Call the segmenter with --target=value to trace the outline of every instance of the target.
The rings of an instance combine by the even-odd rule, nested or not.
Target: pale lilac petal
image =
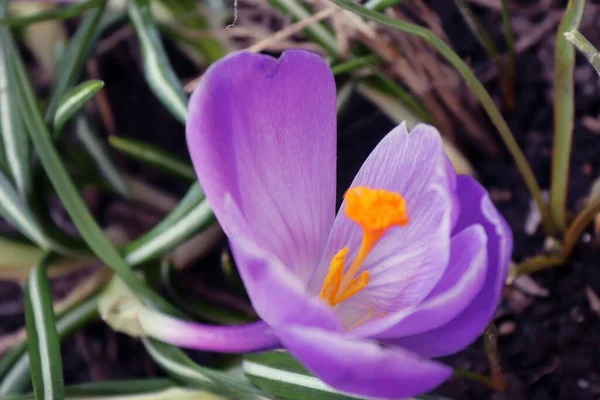
[[[416,306],[414,310],[407,315],[406,308],[386,318],[374,319],[357,328],[352,332],[353,336],[370,336],[374,334],[376,338],[392,338],[411,335],[437,328],[447,323],[461,313],[473,300],[480,291],[485,281],[487,274],[487,239],[484,228],[480,225],[472,225],[452,238],[449,265],[444,275],[432,291],[423,302]]]
[[[508,272],[513,243],[513,237],[509,226],[494,206],[484,188],[473,179],[465,176],[458,176],[458,192],[463,210],[470,210],[462,213],[456,228],[458,232],[474,224],[480,224],[484,227],[488,240],[487,248],[488,256],[488,266],[487,277],[483,287],[468,307],[460,314],[448,323],[436,329],[415,335],[396,339],[389,342],[407,348],[425,356],[434,357],[449,355],[458,352],[476,340],[489,323],[499,302]]]
[[[255,243],[277,257],[305,284],[319,260],[332,225],[335,213],[336,119],[336,96],[334,79],[328,64],[317,54],[300,50],[285,51],[279,60],[269,56],[242,52],[232,54],[210,66],[189,101],[189,119],[186,129],[189,150],[197,175],[209,202],[225,232],[232,239],[229,228],[223,221],[225,192],[230,194],[249,222]]]
[[[427,296],[443,274],[449,259],[452,201],[451,186],[453,182],[444,152],[441,138],[437,130],[426,125],[419,125],[408,134],[403,123],[385,137],[367,159],[351,185],[380,188],[399,193],[406,198],[410,222],[407,226],[390,230],[379,242],[365,261],[364,268],[370,271],[371,281],[364,290],[340,305],[337,310],[348,326],[352,326],[371,314],[379,315],[394,312],[401,308],[417,304]],[[338,250],[344,247],[350,247],[349,263],[360,246],[362,229],[344,215],[343,206],[337,217],[323,259],[311,282],[311,291],[318,293],[328,268],[329,261]]]
[[[146,336],[180,347],[199,350],[232,353],[243,353],[276,348],[279,343],[273,333],[272,328],[263,322],[234,326],[214,326],[188,321],[181,320],[148,308],[142,308],[138,313],[137,320]]]
[[[297,359],[318,378],[339,391],[364,396],[372,396],[380,398],[398,398],[417,395],[427,392],[437,387],[452,375],[452,368],[438,362],[424,359],[414,353],[398,348],[385,348],[372,341],[346,338],[343,334],[316,328],[298,327],[291,326],[277,330],[276,334],[281,342],[291,353]]]
[[[252,239],[250,227],[231,197],[227,195],[224,204],[224,220],[229,229],[231,248],[243,282],[257,314],[270,325],[275,327],[286,324],[296,324],[317,326],[333,330],[341,330],[338,318],[327,304],[315,297],[308,294],[304,285],[273,255],[256,244]]]

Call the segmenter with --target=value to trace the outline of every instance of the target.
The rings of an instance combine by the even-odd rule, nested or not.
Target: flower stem
[[[502,370],[500,357],[497,342],[497,328],[493,321],[488,326],[484,334],[484,343],[487,356],[489,360],[492,379],[492,383],[497,390],[502,391],[506,390],[507,386],[507,382]]]

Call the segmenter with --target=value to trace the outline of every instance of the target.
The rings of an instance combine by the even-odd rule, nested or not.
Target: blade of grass
[[[454,0],[465,21],[490,58],[495,64],[499,74],[505,99],[505,103],[511,107],[514,102],[514,98],[511,95],[511,82],[506,68],[498,50],[494,42],[483,25],[479,21],[473,12],[466,0]]]
[[[16,69],[18,73],[18,100],[20,108],[29,116],[26,120],[27,129],[42,164],[59,197],[71,219],[90,248],[99,258],[115,271],[136,295],[152,306],[165,311],[179,313],[173,307],[136,276],[127,265],[119,253],[114,247],[94,219],[69,176],[65,167],[51,139],[47,128],[37,107],[33,90],[21,64]],[[13,62],[20,63],[20,59],[15,57]],[[13,47],[12,52],[17,52]]]
[[[117,136],[111,136],[108,141],[113,147],[138,160],[148,164],[160,170],[175,176],[181,177],[192,181],[196,180],[196,175],[194,170],[190,163],[181,161],[179,158],[169,153],[147,143]]]
[[[347,61],[334,65],[331,69],[334,76],[354,71],[361,68],[369,66],[372,64],[378,63],[382,58],[375,54],[373,54],[366,56],[353,58]]]
[[[46,272],[48,265],[55,256],[52,252],[45,255],[35,268],[30,272],[25,290],[25,310],[27,334],[28,338],[27,342],[28,352],[30,358],[32,381],[36,400],[64,400],[64,394],[61,357],[59,341],[54,316],[52,295]]]
[[[505,38],[508,54],[508,61],[506,66],[508,85],[506,89],[508,89],[508,99],[511,101],[507,104],[511,109],[514,107],[516,78],[517,58],[514,35],[507,0],[501,0],[502,11],[501,9],[503,30]]]
[[[365,7],[376,11],[382,11],[390,7],[401,4],[409,0],[370,0],[365,3]]]
[[[541,211],[545,228],[549,233],[553,233],[555,229],[554,224],[547,205],[542,197],[541,190],[530,166],[518,145],[507,124],[488,92],[468,66],[447,44],[428,29],[420,26],[396,19],[381,13],[370,10],[349,0],[329,0],[332,2],[369,20],[377,22],[403,32],[422,38],[441,54],[460,74],[474,93],[496,127],[502,139],[513,157],[529,191]]]
[[[30,380],[30,360],[29,355],[25,352],[27,345],[26,341],[12,349],[0,361],[0,394],[0,398],[10,394],[18,394],[26,390]],[[97,303],[98,293],[72,307],[57,317],[56,322],[56,329],[58,336],[61,341],[73,334],[76,330],[85,325],[90,321],[98,317]]]
[[[42,228],[27,206],[21,199],[9,180],[4,174],[0,172],[0,215],[8,221],[14,226],[23,234],[43,249],[47,249],[56,248],[55,244],[46,237]]]
[[[59,102],[55,113],[53,126],[55,134],[59,133],[67,122],[72,118],[74,114],[80,110],[82,106],[104,87],[104,82],[97,80],[91,80],[80,84],[67,91],[61,98]]]
[[[564,231],[566,223],[566,215],[569,167],[574,123],[574,77],[575,51],[573,47],[564,36],[564,33],[578,27],[583,15],[586,0],[570,0],[557,33],[554,59],[555,63],[554,104],[554,133],[550,198],[550,209],[556,226],[559,231]]]
[[[600,55],[598,51],[588,39],[576,29],[564,33],[565,38],[577,48],[588,60],[600,76]]]
[[[331,56],[335,58],[339,56],[338,44],[334,35],[323,23],[315,23],[307,27],[304,31],[307,36],[317,43]],[[293,0],[268,0],[268,2],[276,8],[293,17],[294,21],[303,20],[311,17],[312,14],[301,4]]]
[[[104,141],[100,140],[97,133],[93,128],[85,115],[81,114],[75,120],[76,133],[77,137],[81,142],[91,157],[95,162],[98,169],[109,185],[115,192],[126,198],[130,198],[128,186],[118,169],[111,158]]]
[[[128,264],[138,264],[159,257],[196,233],[207,228],[216,221],[207,200],[204,200],[198,204],[183,218],[164,231],[159,235],[153,239],[144,242],[136,247],[129,247],[125,249],[125,259]]]
[[[142,338],[142,342],[148,353],[157,364],[170,376],[174,379],[191,386],[212,391],[219,394],[227,395],[234,399],[247,400],[261,399],[265,400],[269,398],[268,396],[258,389],[250,385],[232,378],[221,372],[200,366],[190,359],[183,351],[176,347],[148,338]]]
[[[243,314],[237,313],[203,301],[195,296],[191,296],[185,293],[177,281],[175,271],[168,261],[164,260],[161,263],[161,280],[166,291],[176,304],[178,304],[188,315],[222,325],[229,325],[242,324],[256,321],[256,319]]]
[[[124,254],[130,254],[147,243],[154,240],[163,234],[195,208],[205,198],[204,193],[198,183],[194,183],[190,188],[186,194],[174,209],[154,227],[148,232],[128,245],[124,250]]]
[[[58,74],[55,78],[52,87],[48,106],[45,117],[46,122],[51,123],[55,120],[55,113],[64,94],[72,86],[79,75],[91,51],[93,45],[100,34],[102,29],[101,20],[106,6],[107,0],[103,0],[98,2],[92,10],[87,13],[77,30],[76,34],[69,42],[57,66],[56,70]]]
[[[90,0],[83,2],[74,4],[58,8],[54,8],[32,15],[24,17],[4,17],[0,18],[0,24],[2,25],[22,27],[34,23],[51,20],[65,20],[79,15],[85,11],[98,5],[102,0]]]
[[[180,82],[172,68],[163,47],[161,39],[151,14],[149,0],[133,0],[128,2],[128,14],[140,42],[143,61],[143,67],[146,80],[150,87],[157,97],[176,119],[184,124],[187,116],[187,100]]]
[[[207,18],[203,13],[201,8],[203,4],[195,0],[160,0],[160,3],[166,7],[173,15],[177,22],[177,25],[182,25],[190,30],[199,31],[208,31],[211,27]],[[204,37],[200,38],[191,39],[191,44],[196,51],[203,59],[207,65],[213,63],[226,55],[228,50],[215,38],[208,34]]]
[[[4,27],[0,27],[0,112],[1,116],[0,123],[0,129],[7,163],[16,186],[22,198],[26,199],[31,189],[30,143],[24,127],[21,113],[14,101],[15,95],[15,74],[12,64],[9,60],[8,54],[6,50],[13,39],[8,29]],[[0,15],[3,15],[3,13],[0,6]]]

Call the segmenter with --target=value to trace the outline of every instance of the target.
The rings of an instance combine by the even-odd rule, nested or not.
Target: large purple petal
[[[379,144],[367,159],[353,182],[352,186],[366,186],[384,189],[401,194],[406,198],[410,222],[406,227],[391,229],[374,248],[365,261],[364,268],[370,271],[370,282],[363,291],[341,304],[337,309],[348,326],[352,326],[371,314],[378,315],[393,313],[398,309],[420,303],[429,293],[443,274],[449,259],[452,201],[452,188],[453,180],[439,133],[432,126],[418,125],[409,134],[403,123],[389,133]],[[350,247],[349,263],[361,245],[362,229],[344,215],[343,206],[337,217],[323,259],[311,282],[311,291],[318,292],[324,279],[329,261],[338,250],[344,247]]]
[[[487,277],[483,287],[468,307],[460,314],[448,323],[436,329],[415,335],[399,338],[389,342],[404,347],[426,356],[435,357],[449,355],[461,350],[473,342],[484,330],[490,321],[499,302],[508,272],[513,243],[512,233],[507,223],[494,206],[485,189],[472,178],[464,176],[458,176],[458,191],[462,209],[466,211],[461,214],[455,230],[459,232],[474,224],[480,224],[484,227],[488,240],[487,248],[488,256]]]
[[[397,398],[422,394],[435,388],[449,378],[453,372],[451,368],[438,362],[421,358],[416,354],[397,348],[384,348],[372,341],[346,338],[343,334],[316,328],[290,326],[275,331],[278,338],[290,352],[316,376],[332,387],[343,392],[364,396],[371,396],[385,398]]]
[[[338,319],[331,308],[324,302],[308,294],[304,285],[288,270],[281,263],[278,259],[253,241],[251,231],[247,221],[228,194],[224,202],[224,222],[229,227],[230,241],[235,260],[251,301],[259,316],[270,325],[274,327],[287,324],[294,324],[316,326],[337,331],[341,329]]]
[[[481,225],[472,225],[451,239],[451,256],[448,267],[444,275],[432,291],[422,303],[415,307],[414,311],[406,315],[405,309],[389,317],[372,320],[359,327],[352,332],[353,336],[364,336],[371,335],[386,326],[391,326],[387,330],[376,334],[376,338],[392,338],[410,335],[434,329],[445,324],[460,314],[480,291],[485,281],[487,273],[487,239],[484,229]]]
[[[189,150],[200,182],[216,216],[231,240],[230,228],[223,220],[225,194],[229,192],[250,224],[253,239],[258,245],[273,254],[305,284],[319,260],[332,225],[335,213],[336,117],[336,94],[333,76],[326,62],[319,56],[308,51],[292,50],[284,52],[279,60],[268,56],[239,51],[210,66],[189,101],[189,119],[186,129]]]

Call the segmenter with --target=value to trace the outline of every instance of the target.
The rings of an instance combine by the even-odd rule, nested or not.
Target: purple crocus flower
[[[163,339],[183,346],[232,352],[284,347],[320,379],[342,392],[384,398],[410,396],[432,390],[451,376],[452,368],[430,358],[452,354],[471,344],[486,328],[500,299],[512,251],[512,233],[483,188],[473,178],[456,175],[444,152],[441,137],[433,127],[420,124],[408,133],[404,123],[390,132],[367,158],[346,194],[336,217],[336,91],[332,73],[325,60],[310,52],[290,49],[278,59],[246,52],[233,53],[211,66],[190,98],[187,131],[188,145],[197,175],[217,218],[228,237],[238,268],[254,307],[263,322],[239,327],[208,327],[197,324],[178,324]]]

